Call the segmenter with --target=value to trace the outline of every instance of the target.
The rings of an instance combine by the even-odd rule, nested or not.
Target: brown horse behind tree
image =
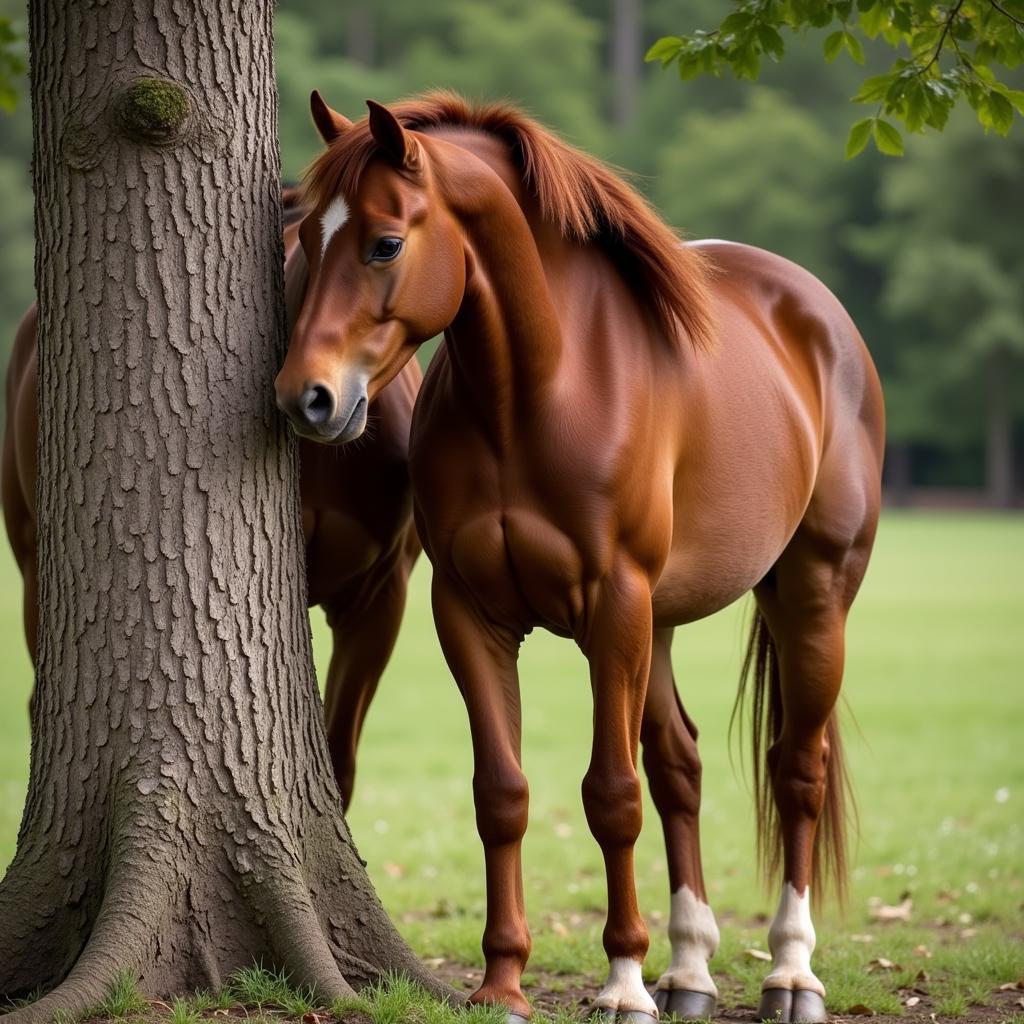
[[[333,766],[347,807],[354,782],[356,748],[367,710],[394,645],[402,617],[409,574],[420,549],[413,524],[408,464],[408,443],[412,411],[422,376],[416,363],[410,360],[369,409],[367,438],[361,444],[340,449],[300,440],[300,486],[310,606],[323,606],[332,633],[333,650],[325,688],[325,709]],[[24,626],[30,655],[35,662],[38,616],[36,578],[37,310],[33,305],[19,325],[7,373],[6,418],[0,485],[8,536],[24,580]],[[305,257],[297,244],[298,224],[307,212],[298,205],[296,190],[285,190],[286,291],[290,320],[294,320],[304,299],[308,274]],[[315,396],[310,394],[301,428],[306,435],[319,439]]]
[[[627,1021],[666,1010],[693,1018],[712,1014],[717,990],[706,965],[719,938],[704,886],[698,838],[700,775],[695,729],[676,695],[669,652],[674,626],[709,615],[753,589],[758,608],[749,662],[765,760],[759,829],[781,843],[783,894],[768,936],[774,962],[764,984],[760,1015],[785,1020],[824,1020],[824,987],[811,970],[810,886],[821,887],[816,852],[825,848],[842,876],[842,763],[834,712],[842,675],[844,622],[867,566],[879,510],[884,411],[877,376],[857,330],[835,297],[812,275],[776,255],[729,242],[682,246],[633,191],[606,167],[569,147],[511,107],[471,108],[455,95],[438,94],[387,109],[371,103],[369,121],[351,124],[313,95],[313,115],[329,147],[311,169],[306,190],[315,211],[299,232],[310,264],[310,289],[277,382],[278,402],[301,426],[302,395],[316,388],[325,441],[359,437],[366,408],[428,338],[443,330],[447,342],[427,374],[414,414],[411,463],[417,526],[434,568],[433,603],[440,643],[468,708],[475,755],[474,794],[486,865],[485,978],[472,999],[529,1015],[519,979],[530,950],[519,861],[529,793],[520,758],[519,644],[536,625],[574,639],[589,660],[594,702],[594,750],[581,788],[588,821],[605,857],[609,913],[604,938],[611,974],[595,1005]],[[643,986],[640,969],[649,941],[634,895],[633,847],[641,826],[638,742],[666,838],[670,878],[672,963],[658,981],[657,1006]],[[779,825],[767,818],[772,792]]]

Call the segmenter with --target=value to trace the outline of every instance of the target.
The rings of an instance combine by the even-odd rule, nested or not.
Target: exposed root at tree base
[[[103,1003],[117,980],[126,974],[149,996],[171,997],[205,986],[215,989],[234,972],[257,963],[285,973],[293,987],[312,990],[323,1004],[355,995],[357,988],[390,972],[404,974],[434,997],[459,1002],[461,997],[429,973],[398,937],[371,890],[365,900],[341,887],[329,887],[318,899],[334,909],[327,921],[357,917],[350,929],[328,929],[310,891],[300,879],[280,872],[266,872],[274,880],[234,886],[234,893],[221,892],[216,899],[208,890],[200,905],[222,912],[212,916],[220,936],[198,925],[192,890],[179,876],[144,859],[141,863],[121,858],[83,949],[64,979],[43,997],[4,1016],[4,1024],[51,1024],[56,1013],[79,1017]],[[55,951],[54,960],[18,963],[15,955],[9,969],[0,971],[0,996],[20,997],[50,981],[55,965],[81,945],[82,938],[76,933],[63,935],[64,950]],[[367,941],[357,956],[349,947],[361,937]],[[17,991],[1,987],[16,977]],[[8,884],[8,878],[0,888],[0,906]],[[230,911],[213,904],[227,900]],[[10,928],[10,917],[0,927]]]

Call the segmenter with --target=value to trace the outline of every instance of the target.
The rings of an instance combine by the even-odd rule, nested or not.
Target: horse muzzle
[[[341,444],[361,436],[366,424],[369,402],[365,378],[353,381],[340,393],[322,381],[309,384],[296,396],[289,396],[277,391],[277,405],[288,417],[295,431],[299,436],[315,442],[327,444]]]

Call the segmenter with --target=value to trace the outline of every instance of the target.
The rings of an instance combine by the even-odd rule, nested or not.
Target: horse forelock
[[[424,132],[444,127],[472,128],[504,140],[527,188],[536,196],[543,216],[557,226],[564,239],[601,245],[644,305],[653,304],[652,313],[663,333],[672,340],[685,336],[697,348],[712,346],[714,333],[704,257],[696,250],[680,246],[678,235],[661,221],[646,201],[611,167],[571,146],[512,105],[499,103],[474,106],[455,93],[440,90],[389,107],[404,128]],[[303,178],[305,200],[318,208],[340,197],[354,197],[365,170],[380,150],[365,119],[341,134],[308,168]]]

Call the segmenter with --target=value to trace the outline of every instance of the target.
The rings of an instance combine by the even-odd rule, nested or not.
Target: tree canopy
[[[944,129],[954,108],[961,103],[969,104],[983,128],[1005,136],[1024,109],[1024,91],[1011,86],[1006,73],[1024,62],[1024,4],[1019,0],[954,0],[945,4],[931,0],[737,0],[734,10],[712,29],[699,29],[689,34],[663,36],[648,50],[647,59],[676,67],[682,80],[730,70],[739,78],[757,79],[763,58],[779,62],[787,50],[784,32],[798,32],[807,28],[830,29],[822,43],[825,60],[832,62],[844,54],[859,65],[867,65],[869,43],[882,41],[898,53],[885,70],[864,78],[852,99],[873,111],[851,126],[845,147],[848,158],[859,154],[872,139],[880,152],[892,156],[902,155],[905,143],[893,120],[912,133]]]

